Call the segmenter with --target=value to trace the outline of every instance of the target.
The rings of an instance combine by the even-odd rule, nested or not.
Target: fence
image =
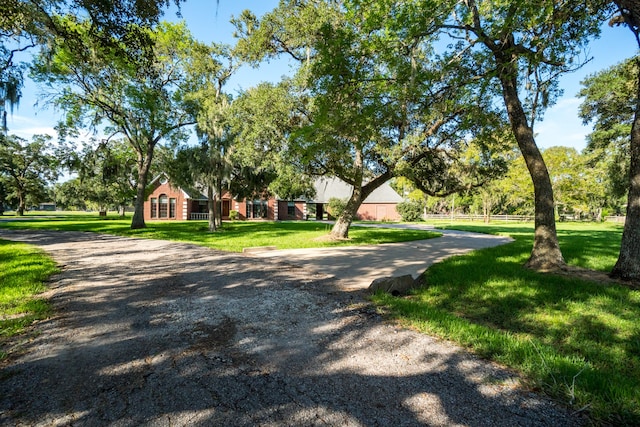
[[[425,220],[459,221],[484,221],[485,219],[483,215],[455,214],[456,215],[446,214],[428,214],[423,216]],[[525,222],[534,220],[534,216],[520,215],[490,215],[490,221],[517,222]],[[621,224],[625,224],[626,216],[607,216],[603,219],[607,222],[612,222]],[[561,220],[564,221],[589,221],[589,219],[579,219],[572,216],[563,216]]]
[[[207,213],[191,213],[190,216],[190,220],[208,220],[209,218],[209,214]]]
[[[605,216],[605,221],[610,222],[612,222],[624,224],[626,220],[626,216],[607,216],[606,218]]]
[[[460,214],[428,214],[423,217],[426,220],[459,221],[484,221],[485,217],[482,215]],[[490,221],[517,222],[533,221],[534,217],[525,215],[490,215]]]

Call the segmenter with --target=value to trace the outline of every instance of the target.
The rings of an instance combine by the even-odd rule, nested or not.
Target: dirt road
[[[12,350],[22,352],[0,372],[0,425],[158,426],[185,425],[247,426],[320,425],[374,426],[463,425],[476,426],[573,425],[582,421],[544,398],[519,390],[513,374],[473,357],[453,345],[385,323],[356,291],[348,291],[338,282],[303,268],[173,242],[130,239],[84,233],[35,232],[0,230],[0,238],[24,241],[45,248],[63,268],[49,291],[57,316],[36,326],[37,332],[16,343]]]

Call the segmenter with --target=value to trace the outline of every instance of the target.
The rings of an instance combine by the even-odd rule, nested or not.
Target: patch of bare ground
[[[619,285],[627,287],[634,290],[640,289],[640,283],[622,280],[610,277],[607,273],[584,268],[582,267],[566,265],[561,268],[550,270],[544,272],[551,274],[558,275],[569,278],[575,278],[593,282],[604,285]]]

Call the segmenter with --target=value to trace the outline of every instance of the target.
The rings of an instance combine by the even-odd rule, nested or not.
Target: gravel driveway
[[[62,273],[55,277],[49,293],[57,313],[52,319],[38,323],[35,331],[13,344],[12,362],[0,371],[0,425],[162,426],[166,425],[267,426],[339,425],[370,426],[467,425],[471,426],[574,425],[584,421],[542,397],[520,390],[514,374],[481,360],[448,343],[385,323],[356,291],[347,289],[340,281],[273,260],[219,252],[188,244],[71,232],[35,232],[0,230],[0,238],[23,241],[43,247],[62,267]]]
[[[437,238],[415,241],[374,245],[330,247],[309,249],[294,249],[256,252],[252,256],[264,258],[276,258],[296,266],[323,272],[341,279],[342,285],[354,290],[367,288],[373,280],[380,277],[410,275],[416,278],[420,275],[431,265],[452,256],[466,253],[472,250],[495,246],[514,241],[509,237],[451,230],[434,230],[433,226],[421,224],[358,224],[358,227],[397,228],[405,228],[439,232],[442,236]]]

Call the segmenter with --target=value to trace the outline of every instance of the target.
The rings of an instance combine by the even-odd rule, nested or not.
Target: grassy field
[[[437,237],[439,233],[417,230],[406,230],[371,228],[353,226],[349,232],[350,239],[345,241],[325,241],[317,239],[328,234],[331,228],[329,224],[311,221],[286,222],[254,221],[224,222],[221,231],[214,233],[207,232],[207,221],[165,221],[147,222],[147,229],[130,230],[131,218],[123,219],[117,216],[100,218],[96,215],[73,215],[58,215],[54,218],[26,217],[20,220],[0,222],[0,228],[49,229],[71,231],[88,231],[134,237],[170,240],[190,242],[216,249],[227,251],[241,252],[243,248],[261,246],[275,246],[279,249],[288,249],[330,246],[376,244],[416,240]]]
[[[49,276],[57,271],[54,261],[41,251],[28,245],[0,240],[0,341],[22,332],[24,328],[36,321],[47,317],[50,313],[50,304],[45,300],[36,296],[47,289],[44,282]],[[0,360],[5,356],[1,351]]]
[[[374,300],[391,316],[407,326],[457,342],[481,355],[516,369],[524,374],[529,387],[545,392],[592,416],[596,424],[640,425],[640,291],[626,287],[532,272],[521,267],[531,252],[533,228],[531,224],[498,224],[486,226],[478,223],[454,225],[450,228],[509,235],[515,239],[514,243],[453,258],[431,267],[424,276],[428,286],[405,298],[377,295]],[[607,272],[615,263],[621,237],[621,227],[612,225],[576,224],[559,224],[558,231],[561,248],[569,264]]]

